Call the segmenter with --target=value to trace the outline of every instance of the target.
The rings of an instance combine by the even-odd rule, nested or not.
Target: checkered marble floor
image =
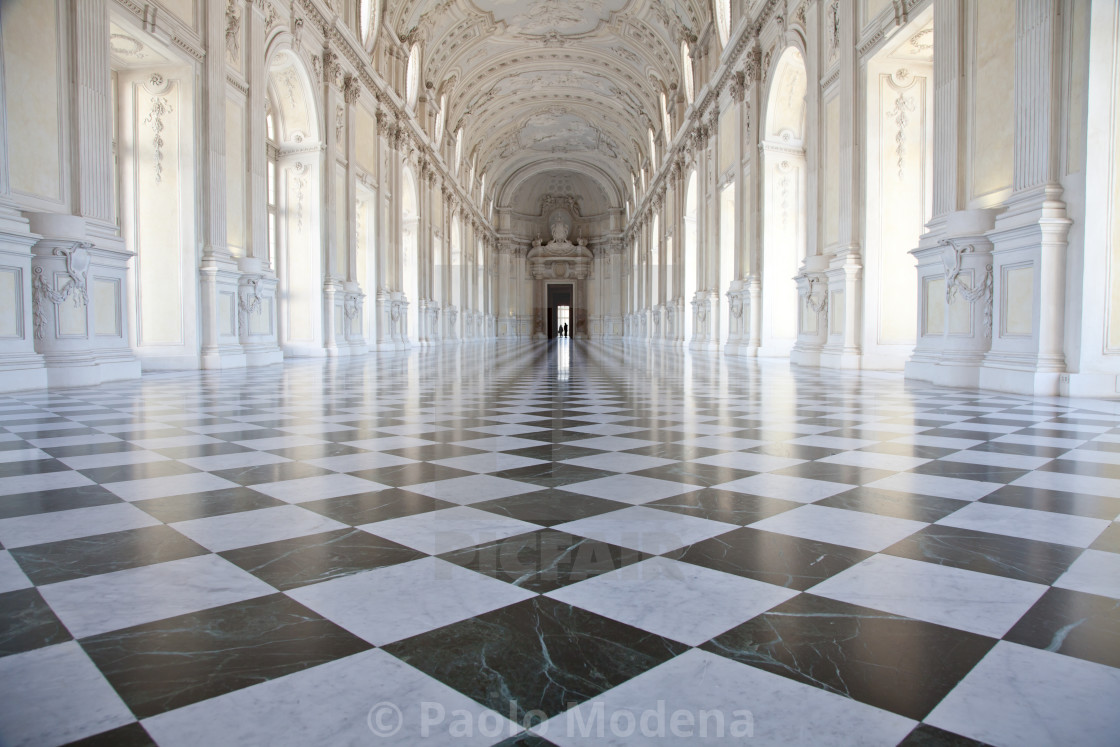
[[[0,743],[6,745],[107,744],[700,744],[1118,744],[1120,727],[1120,417],[1109,403],[1075,403],[927,387],[890,375],[808,371],[668,349],[558,341],[550,344],[474,345],[335,363],[305,362],[258,370],[146,376],[139,382],[0,397]]]

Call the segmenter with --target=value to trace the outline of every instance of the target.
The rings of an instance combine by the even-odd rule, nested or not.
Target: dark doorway
[[[547,288],[547,320],[548,338],[553,339],[558,336],[560,324],[568,322],[568,336],[574,333],[570,310],[572,306],[574,291],[572,284],[549,284]],[[569,310],[568,319],[561,319],[561,307]]]

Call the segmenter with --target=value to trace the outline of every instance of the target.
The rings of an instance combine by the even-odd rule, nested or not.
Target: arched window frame
[[[686,41],[681,41],[681,68],[685,91],[689,105],[694,102],[694,75],[690,47]]]
[[[420,50],[419,45],[413,45],[409,53],[406,70],[406,100],[409,108],[415,110],[417,104],[419,93],[420,71]]]
[[[668,107],[668,101],[666,93],[663,90],[660,94],[661,111],[664,136],[666,143],[671,143],[672,134],[671,129],[671,122]]]
[[[464,134],[463,127],[460,127],[456,133],[454,156],[454,168],[457,175],[459,174],[462,168],[462,149]]]
[[[446,119],[445,110],[447,103],[447,94],[442,94],[439,101],[439,106],[436,118],[435,126],[434,141],[438,150],[442,152],[442,141]]]
[[[359,0],[358,11],[358,22],[360,39],[367,50],[371,50],[377,34],[380,14],[380,0]]]
[[[717,28],[721,44],[721,47],[726,47],[729,41],[731,29],[731,0],[714,0],[716,7],[716,12]]]

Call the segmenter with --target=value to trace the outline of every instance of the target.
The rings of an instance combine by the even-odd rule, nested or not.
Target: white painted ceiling
[[[596,189],[582,188],[581,212],[585,215],[622,207],[631,194],[631,174],[638,175],[649,158],[649,127],[661,136],[660,94],[675,98],[681,89],[681,41],[694,42],[712,22],[710,0],[404,0],[387,4],[384,26],[402,40],[422,45],[422,83],[436,101],[447,95],[446,137],[453,139],[459,126],[464,128],[463,156],[479,176],[487,174],[487,190],[501,207],[524,201],[523,193],[539,194],[567,174],[571,184],[595,183]]]

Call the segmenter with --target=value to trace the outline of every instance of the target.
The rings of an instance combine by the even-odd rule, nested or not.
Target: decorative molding
[[[892,118],[897,129],[895,135],[895,152],[897,159],[897,167],[899,180],[904,180],[904,170],[907,145],[906,129],[909,123],[909,115],[917,109],[912,97],[906,95],[906,91],[899,91],[898,95],[891,110],[885,113],[886,118]],[[907,70],[903,69],[897,74],[904,78],[908,76]]]
[[[227,57],[231,62],[238,63],[240,56],[240,32],[242,12],[239,6],[239,0],[228,0],[225,12],[226,21],[225,38],[225,44]]]
[[[87,242],[77,242],[68,248],[58,247],[53,250],[53,256],[63,256],[68,279],[61,288],[55,289],[44,276],[44,267],[37,265],[33,268],[32,295],[34,336],[38,341],[45,338],[47,322],[46,311],[46,303],[50,302],[57,307],[72,297],[75,307],[87,306],[88,299],[86,274],[90,264],[89,250],[94,244]]]
[[[249,318],[259,312],[264,295],[263,289],[261,286],[262,276],[243,276],[238,289],[239,327],[240,336],[249,336]]]
[[[811,310],[818,314],[825,313],[828,306],[828,282],[826,277],[822,275],[806,275],[808,291],[807,289],[806,300],[807,304]],[[818,299],[816,285],[824,283],[823,291],[819,293]]]
[[[973,306],[979,301],[983,304],[984,337],[991,340],[993,327],[993,266],[990,262],[985,265],[983,282],[975,287],[963,279],[962,260],[964,254],[976,252],[972,244],[957,246],[951,239],[942,239],[938,245],[952,250],[952,260],[946,253],[942,256],[945,272],[946,287],[945,294],[946,304],[951,303],[954,297],[959,294],[966,302]]]
[[[165,143],[162,136],[164,125],[163,117],[175,111],[165,96],[152,96],[149,113],[144,121],[152,130],[153,159],[154,176],[156,183],[162,183],[162,162],[164,154],[163,150]],[[155,83],[155,78],[160,76],[154,74],[151,82]]]

